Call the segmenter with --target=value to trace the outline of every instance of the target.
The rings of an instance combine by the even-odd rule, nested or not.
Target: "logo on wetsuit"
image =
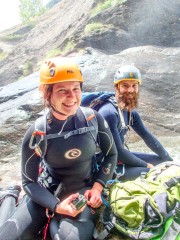
[[[105,167],[101,170],[103,170],[104,174],[110,174],[111,169],[112,165],[110,162],[105,169]]]
[[[68,151],[65,153],[65,158],[68,159],[73,159],[78,158],[81,154],[82,152],[78,149],[72,149]]]

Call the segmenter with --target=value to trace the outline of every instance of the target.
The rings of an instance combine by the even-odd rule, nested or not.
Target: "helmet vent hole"
[[[51,68],[50,71],[50,76],[53,77],[55,73],[55,69],[53,68]]]

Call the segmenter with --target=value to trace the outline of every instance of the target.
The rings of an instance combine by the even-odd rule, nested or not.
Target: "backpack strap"
[[[97,143],[98,128],[98,124],[97,119],[94,113],[93,109],[89,108],[81,107],[80,108],[85,118],[87,126],[89,127],[90,131],[91,134],[95,142]],[[95,130],[94,134],[93,135],[93,131],[91,130]]]
[[[174,177],[163,183],[163,185],[164,185],[166,189],[168,189],[174,186],[178,183],[180,183],[180,177]]]
[[[59,133],[45,135],[44,137],[46,140],[51,139],[62,137],[64,137],[64,139],[66,139],[74,135],[84,134],[85,133],[90,132],[92,135],[94,140],[96,141],[98,130],[98,125],[97,120],[94,113],[92,109],[88,108],[85,108],[81,107],[80,110],[79,108],[75,117],[75,125],[76,129],[75,130],[63,132],[59,134]],[[94,136],[93,134],[93,129],[95,132]]]
[[[104,231],[103,229],[99,234],[96,229],[95,233],[94,231],[93,238],[97,240],[102,240],[106,239],[106,238],[110,233],[115,226],[116,219],[115,215],[113,215],[111,220],[110,220],[107,222],[106,223],[104,227]]]
[[[98,126],[97,120],[93,110],[91,108],[87,108],[81,107],[77,112],[75,123],[76,129],[72,131],[68,131],[60,133],[50,134],[46,135],[46,125],[49,117],[49,113],[46,113],[35,121],[35,128],[34,132],[33,132],[29,143],[29,147],[34,150],[37,155],[43,159],[44,159],[47,149],[47,140],[56,138],[63,137],[66,139],[74,135],[85,134],[83,133],[90,132],[93,137],[94,141],[97,142]]]

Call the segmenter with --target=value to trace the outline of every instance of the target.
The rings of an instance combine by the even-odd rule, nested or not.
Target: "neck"
[[[61,120],[65,120],[70,116],[64,115],[62,115],[54,111],[52,111],[52,114],[56,119]]]
[[[60,120],[66,120],[69,116],[61,112],[54,108],[55,107],[51,105],[52,113],[54,117]]]

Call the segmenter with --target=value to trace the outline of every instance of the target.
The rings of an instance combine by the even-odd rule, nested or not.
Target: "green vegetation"
[[[72,40],[68,40],[66,44],[65,45],[65,46],[62,51],[63,55],[64,54],[74,49],[75,45],[73,41]]]
[[[91,17],[92,17],[105,10],[109,8],[118,4],[121,4],[127,1],[128,0],[105,0],[107,1],[103,1],[103,2],[98,4],[94,9],[92,9],[91,13]]]
[[[61,52],[59,49],[55,48],[51,50],[50,50],[47,54],[45,58],[49,58],[58,56]]]
[[[20,78],[20,79],[25,77],[26,76],[30,75],[33,71],[33,63],[29,61],[26,61],[24,65],[22,66],[21,67],[22,74]]]
[[[86,26],[84,32],[85,30],[85,34],[89,34],[89,33],[97,31],[95,32],[102,32],[102,31],[107,29],[113,26],[113,25],[108,24],[110,25],[105,25],[101,23],[97,23],[93,22],[95,23],[91,23]]]
[[[10,34],[5,36],[4,36],[0,38],[0,41],[13,41],[21,39],[23,36],[24,35],[20,35]]]
[[[32,22],[36,17],[41,15],[42,14],[46,11],[46,7],[44,7],[43,2],[43,0],[30,0],[32,1],[26,0],[19,0],[20,5],[19,3],[20,17],[21,19],[23,24],[26,24]]]
[[[5,59],[6,58],[6,54],[4,52],[0,52],[0,61]]]
[[[70,51],[74,49],[75,45],[72,40],[67,40],[67,41],[62,49],[63,50],[61,50],[57,48],[52,49],[46,54],[45,59],[48,58],[56,57],[56,56],[60,55],[65,54]]]

